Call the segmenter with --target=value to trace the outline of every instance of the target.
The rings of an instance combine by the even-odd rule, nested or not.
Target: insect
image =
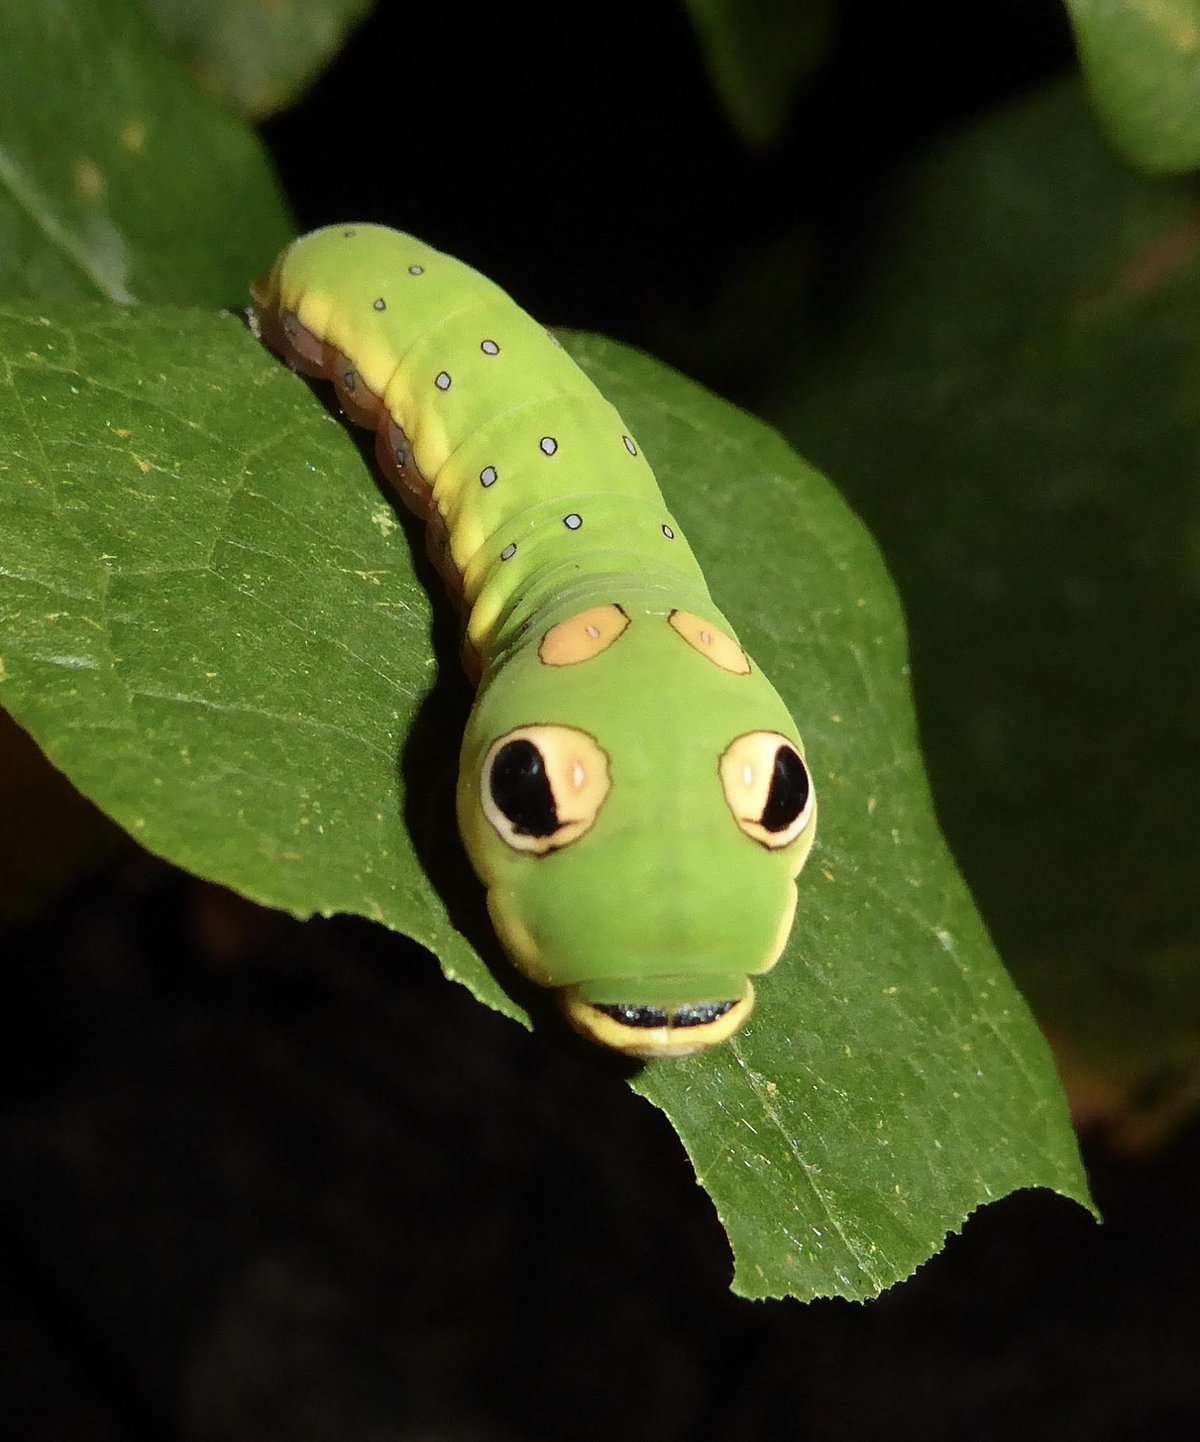
[[[543,328],[486,277],[409,236],[377,225],[347,224],[320,229],[293,242],[253,291],[256,333],[299,372],[330,379],[349,418],[375,430],[379,466],[425,525],[432,561],[463,612],[463,662],[478,688],[461,749],[456,811],[463,843],[484,886],[494,928],[513,963],[534,982],[558,989],[569,1022],[595,1041],[638,1057],[683,1056],[727,1039],[745,1022],[755,999],[750,977],[772,968],[786,943],[796,908],[796,880],[814,841],[816,803],[801,740],[788,710],[715,606],[679,522],[670,514],[640,446],[615,409]]]

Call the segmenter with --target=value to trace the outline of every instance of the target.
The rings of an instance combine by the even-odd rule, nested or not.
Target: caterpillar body
[[[478,689],[461,750],[456,812],[465,847],[484,886],[495,931],[515,965],[535,982],[559,989],[568,1020],[591,1039],[638,1057],[685,1055],[726,1039],[743,1024],[754,1003],[751,976],[771,969],[785,945],[796,907],[795,880],[814,842],[815,798],[796,724],[715,605],[678,522],[668,511],[646,457],[616,410],[543,328],[486,277],[409,236],[374,224],[328,226],[292,242],[253,291],[256,330],[271,348],[304,374],[331,379],[345,413],[376,431],[380,468],[426,525],[430,557],[463,612],[463,661]]]

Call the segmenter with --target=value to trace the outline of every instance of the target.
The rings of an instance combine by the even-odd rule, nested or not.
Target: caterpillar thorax
[[[376,225],[329,226],[291,244],[253,294],[263,339],[301,371],[331,379],[349,416],[376,429],[380,466],[427,525],[430,554],[464,613],[464,662],[479,688],[462,747],[457,811],[464,843],[485,886],[495,928],[515,964],[537,982],[561,989],[568,1018],[592,1038],[637,1055],[682,1055],[726,1038],[744,1021],[754,1001],[749,976],[771,968],[786,942],[796,902],[794,881],[813,843],[815,803],[795,723],[712,602],[704,578],[636,440],[617,412],[547,332],[484,276],[410,237]]]

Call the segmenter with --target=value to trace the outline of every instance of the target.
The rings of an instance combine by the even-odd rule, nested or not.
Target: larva
[[[639,1057],[687,1055],[727,1038],[745,1022],[755,1000],[751,978],[776,964],[793,923],[798,875],[814,842],[815,798],[796,724],[708,594],[703,575],[629,427],[566,353],[493,282],[411,237],[373,224],[328,226],[292,242],[253,291],[257,329],[268,345],[304,374],[331,379],[347,415],[376,431],[379,466],[426,525],[430,556],[463,612],[465,666],[479,687],[461,749],[457,810],[462,840],[484,886],[494,928],[513,963],[537,983],[558,989],[570,1023],[598,1042]]]

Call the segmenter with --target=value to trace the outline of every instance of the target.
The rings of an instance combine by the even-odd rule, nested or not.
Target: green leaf
[[[0,583],[0,698],[73,781],[154,852],[296,915],[343,910],[372,917],[423,942],[484,1002],[519,1017],[495,944],[469,920],[480,899],[453,832],[453,769],[468,695],[444,644],[430,650],[431,606],[402,531],[352,437],[301,381],[261,350],[237,322],[196,311],[65,307],[0,312],[0,515],[7,541]],[[899,607],[874,547],[831,487],[764,426],[646,357],[591,337],[569,345],[638,431],[718,596],[801,720],[822,799],[821,836],[805,874],[796,933],[745,1034],[715,1054],[645,1069],[634,1083],[675,1123],[734,1243],[737,1289],[747,1296],[868,1296],[911,1273],[977,1205],[1023,1186],[1044,1185],[1085,1202],[1088,1194],[1046,1045],[999,964],[935,826],[917,749]],[[485,966],[458,923],[478,938],[497,975]]]
[[[1196,539],[1200,532],[1200,328],[1200,217],[1192,187],[1141,180],[1118,163],[1096,134],[1078,86],[1035,99],[960,138],[871,202],[871,237],[840,236],[836,269],[814,275],[805,361],[781,375],[775,413],[790,434],[830,467],[883,544],[910,616],[922,729],[940,816],[1006,960],[1067,1058],[1130,1092],[1193,1085],[1200,1070],[1200,915],[1195,904],[1197,866],[1195,717],[1200,714],[1200,586]],[[812,244],[797,240],[792,259],[812,254]]]
[[[789,5],[778,4],[778,0],[686,0],[712,80],[735,127],[747,142],[765,146],[779,134],[799,85],[814,71],[826,53],[832,30],[833,0],[805,0]]]
[[[147,0],[149,11],[176,54],[184,60],[200,87],[214,98],[248,116],[261,119],[293,103],[337,53],[350,31],[371,10],[373,0],[291,0],[287,3],[248,3],[244,0]]]
[[[1200,0],[1066,0],[1083,65],[1098,110],[1115,144],[1133,164],[1150,172],[1188,171],[1200,165]]]
[[[135,0],[59,0],[5,6],[0,65],[0,293],[9,298],[103,298],[117,302],[171,300],[218,306],[244,303],[247,275],[289,237],[290,227],[278,184],[258,140],[241,124],[197,95],[184,75],[162,52],[161,43]]]
[[[81,307],[27,312],[3,326],[7,371],[0,408],[6,565],[3,589],[4,676],[0,697],[74,783],[151,850],[260,901],[303,915],[354,911],[406,931],[431,949],[484,1000],[514,1016],[512,1005],[448,922],[404,828],[397,762],[433,679],[428,593],[412,573],[408,540],[383,497],[372,491],[352,438],[284,367],[268,363],[239,320],[197,312]]]

